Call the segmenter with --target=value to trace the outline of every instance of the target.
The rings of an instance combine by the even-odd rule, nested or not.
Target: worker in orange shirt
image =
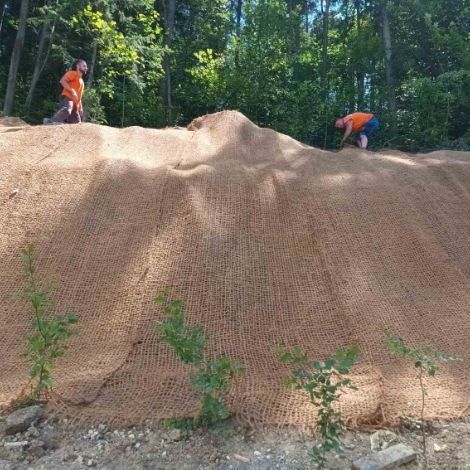
[[[348,115],[342,118],[337,119],[335,123],[335,128],[345,129],[341,144],[342,145],[353,131],[357,136],[357,144],[359,148],[366,149],[368,145],[368,139],[377,132],[379,128],[379,121],[373,114],[369,113],[356,112]]]
[[[59,82],[63,87],[59,106],[60,108],[54,115],[52,118],[52,123],[79,123],[83,121],[83,111],[82,98],[84,91],[84,84],[83,77],[88,71],[86,60],[80,59],[74,63],[72,70],[65,73]]]

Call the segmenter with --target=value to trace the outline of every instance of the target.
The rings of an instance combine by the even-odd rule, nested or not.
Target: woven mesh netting
[[[380,325],[384,325],[413,345],[429,342],[438,350],[460,355],[464,361],[443,366],[434,379],[428,379],[427,417],[455,418],[469,413],[470,349],[470,153],[442,152],[411,156],[393,150],[374,153],[348,148],[336,154],[309,147],[274,131],[257,127],[240,113],[228,111],[198,118],[186,129],[151,130],[133,127],[119,130],[91,124],[71,126],[26,126],[16,122],[3,124],[0,131],[0,405],[5,406],[20,395],[28,381],[28,365],[23,357],[26,336],[31,330],[32,312],[11,297],[24,286],[20,249],[28,242],[34,243],[39,254],[38,275],[44,282],[57,281],[60,285],[54,294],[57,314],[73,309],[80,317],[80,334],[72,338],[68,352],[57,364],[52,410],[81,420],[135,424],[145,420],[196,415],[199,406],[189,381],[190,371],[155,334],[155,324],[164,314],[151,300],[164,286],[171,286],[173,297],[184,300],[187,319],[209,332],[208,358],[223,353],[247,366],[246,376],[237,380],[230,394],[230,407],[241,422],[252,426],[312,424],[316,413],[304,394],[287,390],[284,383],[290,371],[275,358],[275,347],[300,345],[313,359],[331,357],[337,349],[358,345],[361,359],[350,375],[358,389],[342,396],[339,407],[352,423],[366,423],[373,419],[392,420],[411,411],[408,404],[419,401],[420,391],[413,366],[388,354]]]

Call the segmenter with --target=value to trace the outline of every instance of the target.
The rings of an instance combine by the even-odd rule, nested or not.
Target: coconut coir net
[[[247,366],[246,376],[238,380],[230,394],[230,407],[244,424],[259,425],[310,425],[316,415],[305,394],[288,391],[284,386],[289,370],[275,359],[275,347],[300,345],[312,358],[325,359],[338,349],[358,345],[361,360],[350,377],[358,388],[341,397],[340,408],[358,426],[381,411],[381,419],[392,420],[401,414],[412,414],[408,404],[419,401],[420,393],[413,366],[390,356],[379,328],[382,323],[414,346],[428,342],[439,350],[459,354],[464,362],[442,366],[436,378],[428,380],[427,416],[452,418],[468,414],[470,374],[470,153],[444,152],[413,156],[391,151],[372,153],[350,148],[337,154],[308,147],[284,135],[256,126],[238,112],[224,112],[197,119],[186,129],[151,130],[139,128],[115,129],[94,125],[25,127],[18,123],[2,125],[0,137],[0,403],[5,406],[19,395],[28,382],[28,366],[21,354],[25,349],[25,337],[31,330],[31,311],[11,298],[24,286],[20,250],[28,241],[35,244],[39,253],[38,274],[43,281],[59,281],[60,288],[54,294],[58,314],[71,309],[80,315],[80,334],[71,340],[69,349],[56,368],[53,410],[82,420],[131,424],[148,419],[195,415],[198,402],[190,387],[189,370],[155,334],[155,324],[163,314],[151,300],[164,286],[171,286],[174,298],[184,299],[188,322],[201,325],[210,335],[208,357],[223,353]]]

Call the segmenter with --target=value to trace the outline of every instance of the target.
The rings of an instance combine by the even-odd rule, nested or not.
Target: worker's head
[[[86,74],[88,69],[86,61],[83,59],[79,59],[75,61],[72,67],[73,69],[74,70],[84,75]]]
[[[345,125],[344,122],[343,118],[340,118],[336,120],[335,125],[336,128],[344,128]]]

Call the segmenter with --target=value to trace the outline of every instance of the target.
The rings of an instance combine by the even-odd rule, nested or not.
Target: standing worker
[[[342,118],[337,119],[335,123],[335,128],[343,128],[345,129],[343,137],[341,141],[342,146],[346,140],[350,135],[353,132],[357,134],[357,144],[359,148],[366,149],[368,144],[368,139],[378,131],[379,127],[379,121],[373,114],[369,113],[356,112],[348,115]]]
[[[83,111],[82,98],[84,90],[84,84],[83,77],[88,71],[86,60],[78,59],[73,65],[72,69],[64,74],[60,81],[63,88],[59,105],[60,109],[56,112],[52,118],[52,123],[79,123],[83,121]]]

